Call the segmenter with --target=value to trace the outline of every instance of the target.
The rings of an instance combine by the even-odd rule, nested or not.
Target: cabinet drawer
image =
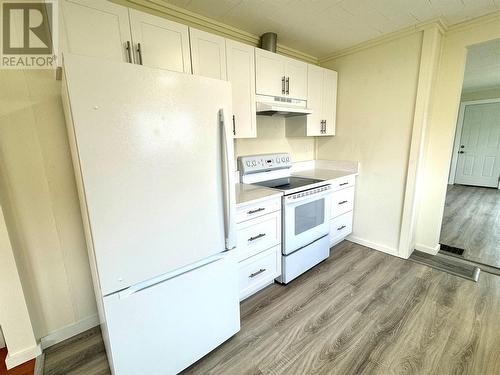
[[[241,223],[241,222],[265,215],[269,213],[281,210],[281,197],[263,201],[255,204],[250,204],[238,207],[237,210],[236,219],[237,223]]]
[[[354,186],[355,184],[355,175],[351,175],[343,177],[342,177],[331,181],[332,189],[334,191],[340,190],[343,189]]]
[[[279,262],[280,258],[280,246],[276,246],[247,259],[239,263],[239,276],[240,298],[241,299],[245,298],[252,294],[271,281],[279,275],[280,266]]]
[[[243,259],[259,252],[281,243],[281,211],[277,211],[252,220],[246,221],[237,225],[237,250],[239,254],[239,259]]]
[[[332,219],[345,213],[353,210],[354,194],[354,187],[348,188],[336,191],[332,195]]]
[[[330,225],[330,244],[335,243],[342,239],[351,233],[352,233],[352,228],[353,214],[352,210],[331,220]]]

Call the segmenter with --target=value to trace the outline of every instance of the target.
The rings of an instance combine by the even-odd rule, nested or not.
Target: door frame
[[[449,186],[455,184],[456,170],[458,162],[458,153],[460,145],[465,114],[466,107],[470,105],[488,104],[500,102],[500,98],[494,98],[490,99],[474,100],[468,101],[464,101],[460,102],[459,112],[458,117],[454,140],[450,170],[448,182]],[[498,187],[500,190],[500,183]]]

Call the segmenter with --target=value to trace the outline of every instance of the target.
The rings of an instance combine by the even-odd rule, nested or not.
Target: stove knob
[[[257,163],[254,159],[252,162],[252,166],[256,166],[257,164]]]
[[[247,161],[246,164],[249,168],[251,164],[250,161]]]
[[[285,162],[286,161],[285,157],[282,157],[281,160],[283,162]]]
[[[286,157],[286,162],[289,162],[290,158],[289,160],[289,157]]]

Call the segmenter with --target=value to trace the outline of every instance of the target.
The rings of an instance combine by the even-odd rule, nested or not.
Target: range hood
[[[311,114],[313,111],[307,108],[307,102],[303,100],[279,97],[257,95],[256,100],[256,111],[258,115],[291,117],[294,116],[302,116]]]

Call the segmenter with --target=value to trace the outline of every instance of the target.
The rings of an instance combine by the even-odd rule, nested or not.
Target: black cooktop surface
[[[314,179],[310,178],[294,177],[284,177],[286,178],[281,178],[270,180],[254,183],[256,185],[283,190],[288,190],[297,188],[324,181],[322,180]]]

